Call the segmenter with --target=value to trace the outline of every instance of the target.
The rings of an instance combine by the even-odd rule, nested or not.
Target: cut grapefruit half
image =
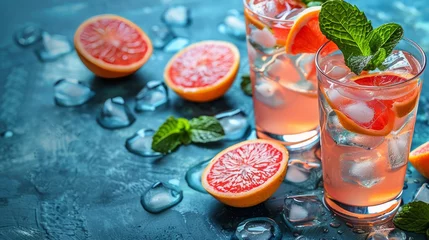
[[[167,85],[181,97],[190,101],[199,102],[207,102],[218,98],[224,95],[226,91],[230,88],[236,76],[239,67],[240,57],[237,47],[230,43],[222,41],[203,41],[191,45],[176,54],[169,62],[165,68],[164,73],[164,77]]]
[[[418,147],[410,153],[409,158],[410,163],[416,168],[416,170],[426,178],[429,179],[429,141]]]
[[[75,32],[74,40],[74,44],[78,55],[86,67],[96,75],[105,78],[116,78],[126,76],[135,72],[144,65],[151,55],[153,50],[151,42],[145,32],[132,22],[120,16],[107,14],[95,16],[82,23]]]
[[[320,6],[313,6],[315,7],[310,7],[305,10],[298,15],[288,35],[286,40],[285,47],[286,53],[291,54],[312,53],[316,53],[321,46],[329,40],[324,35],[320,30],[319,23],[319,16],[321,8]],[[332,52],[338,49],[336,45],[332,42],[329,42],[324,51],[325,53]]]
[[[236,144],[222,151],[213,158],[202,174],[202,185],[211,195],[223,203],[230,206],[237,207],[248,207],[256,205],[268,199],[278,188],[284,179],[286,172],[289,155],[285,147],[277,142],[259,139],[257,140],[250,140]]]

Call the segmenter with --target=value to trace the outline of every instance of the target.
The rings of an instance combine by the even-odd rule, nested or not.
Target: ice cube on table
[[[60,106],[64,106],[68,107],[81,105],[85,103],[95,95],[95,94],[90,88],[80,81],[73,79],[62,79],[57,81],[54,85],[54,97],[56,104]]]
[[[152,148],[152,140],[153,136],[155,133],[155,131],[151,129],[141,129],[138,131],[132,136],[126,140],[125,146],[129,152],[144,157],[152,158],[156,158],[157,159],[162,157],[163,155],[161,153],[153,151]]]
[[[145,210],[151,213],[159,213],[180,203],[183,198],[183,194],[182,190],[178,187],[174,185],[162,182],[155,182],[141,197],[141,204]]]
[[[277,82],[270,80],[265,79],[261,74],[257,74],[254,94],[256,99],[264,104],[269,107],[274,107],[272,108],[280,107],[284,105],[284,99],[281,87]]]
[[[326,128],[329,135],[336,144],[341,146],[362,148],[367,150],[371,150],[379,146],[383,142],[385,138],[381,136],[369,136],[348,131],[343,127],[339,121],[338,117],[334,111],[332,111],[327,114]]]
[[[223,21],[218,27],[219,32],[220,32],[239,39],[245,39],[246,35],[246,27],[244,19],[244,13],[234,9],[232,9],[228,11],[226,16]]]
[[[97,117],[97,121],[103,128],[110,129],[114,129],[123,128],[129,126],[134,123],[136,119],[132,113],[122,97],[116,97],[114,98],[110,98],[106,100],[100,112]]]
[[[185,178],[187,183],[189,187],[195,190],[203,193],[207,193],[207,192],[202,185],[201,180],[202,173],[209,163],[211,159],[210,159],[197,164],[191,167],[186,173]]]
[[[237,140],[243,138],[246,133],[247,133],[250,126],[249,122],[248,121],[247,116],[243,111],[239,109],[235,109],[235,110],[228,111],[215,115],[215,116],[218,120],[224,129],[225,135],[224,139],[227,140]]]
[[[340,157],[341,173],[343,181],[354,184],[359,185],[366,188],[370,188],[384,180],[384,176],[378,175],[377,170],[377,163],[381,156],[379,152],[373,151],[369,151],[363,150],[356,152],[351,152],[343,153]]]
[[[301,230],[306,228],[315,226],[319,225],[323,212],[323,207],[321,201],[314,195],[298,195],[296,196],[290,196],[285,199],[283,212],[282,213],[283,218],[287,226],[293,231],[297,230]]]
[[[282,233],[277,223],[273,220],[269,218],[263,217],[256,218],[250,218],[243,221],[237,226],[235,233],[232,239],[245,240],[280,240],[282,237]]]
[[[163,26],[155,25],[151,27],[151,40],[153,45],[155,49],[162,49],[171,41],[175,38],[175,36],[173,32],[167,27]]]
[[[287,173],[285,179],[286,183],[287,182],[305,189],[312,190],[316,189],[318,185],[322,178],[322,173],[321,162],[315,159],[311,161],[310,160],[306,161],[301,160],[297,159],[291,159],[288,164]]]
[[[71,44],[67,37],[60,35],[51,35],[46,32],[43,32],[42,35],[43,44],[40,48],[35,50],[35,52],[38,57],[40,61],[44,62],[49,61],[53,61],[73,51],[72,45]]]
[[[429,204],[429,185],[428,183],[424,183],[419,189],[416,193],[413,199],[413,201],[422,201]]]
[[[143,111],[153,111],[160,107],[160,106],[165,105],[168,101],[168,89],[166,85],[163,81],[149,81],[143,89],[137,94],[136,99],[136,103],[135,110],[140,112]]]
[[[17,43],[21,46],[26,47],[34,44],[42,39],[42,34],[43,30],[38,26],[33,24],[28,24],[16,31],[15,35],[15,39]]]
[[[166,9],[162,16],[162,20],[166,25],[171,26],[184,27],[190,24],[191,20],[190,11],[190,9],[184,6],[180,5],[176,6],[170,7]]]
[[[173,53],[181,50],[185,47],[190,43],[189,39],[181,37],[177,37],[172,40],[164,47],[164,51],[166,52]]]
[[[407,131],[409,132],[400,133],[399,135],[395,135],[388,139],[388,153],[389,165],[391,170],[395,170],[400,168],[406,164],[407,164],[411,141],[411,131]]]

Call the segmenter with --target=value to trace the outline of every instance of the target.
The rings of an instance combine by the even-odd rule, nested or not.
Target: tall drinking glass
[[[316,70],[314,62],[315,54],[304,54],[290,55],[286,54],[284,46],[289,32],[297,15],[305,9],[302,5],[293,5],[281,0],[243,0],[246,20],[247,42],[250,67],[250,76],[252,84],[253,93],[254,113],[258,138],[278,140],[291,150],[305,148],[319,141],[317,97],[317,85]]]
[[[319,94],[321,137],[321,151],[326,205],[341,217],[353,222],[377,222],[390,219],[399,207],[414,128],[422,82],[421,75],[426,65],[426,58],[422,49],[409,39],[402,39],[389,57],[385,60],[383,70],[364,72],[358,76],[350,71],[345,65],[342,53],[338,51],[329,53],[322,47],[317,54],[316,60]]]

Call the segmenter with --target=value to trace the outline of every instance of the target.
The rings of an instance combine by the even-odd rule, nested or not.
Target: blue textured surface
[[[119,81],[107,81],[95,77],[82,64],[74,51],[55,61],[44,63],[40,62],[31,47],[21,48],[14,43],[13,36],[16,30],[28,23],[36,23],[49,33],[64,35],[71,41],[75,30],[82,21],[96,14],[115,13],[130,19],[150,34],[152,26],[162,24],[161,15],[170,4],[182,4],[190,8],[192,20],[189,27],[175,29],[177,35],[187,38],[192,42],[209,39],[219,39],[229,41],[238,46],[242,57],[240,73],[248,73],[245,42],[219,33],[217,28],[229,9],[242,9],[241,1],[222,0],[214,1],[184,0],[128,0],[116,1],[98,0],[84,1],[62,0],[46,0],[40,1],[24,0],[0,1],[1,30],[0,41],[0,133],[11,129],[13,136],[0,138],[0,239],[230,239],[239,222],[250,217],[270,217],[276,220],[282,229],[284,239],[294,239],[293,233],[286,229],[278,213],[266,204],[247,209],[237,209],[226,207],[207,194],[201,193],[190,188],[185,181],[185,174],[189,168],[213,156],[222,149],[236,142],[227,142],[205,145],[188,145],[159,160],[148,160],[128,152],[124,146],[126,139],[142,128],[156,129],[169,115],[191,118],[200,115],[212,115],[231,109],[240,108],[252,116],[252,100],[241,92],[238,80],[224,97],[211,103],[199,104],[184,101],[171,92],[169,105],[154,112],[138,113],[136,122],[128,128],[112,131],[101,128],[96,122],[96,114],[107,98],[122,96],[133,110],[134,98],[147,82],[153,80],[162,80],[164,66],[173,53],[165,53],[157,49],[147,64],[133,76]],[[404,25],[406,36],[418,42],[425,50],[429,50],[429,7],[426,0],[382,1],[353,1],[366,11],[375,24],[394,21]],[[167,182],[172,179],[178,181],[184,196],[181,203],[157,215],[146,212],[140,205],[140,195],[156,181]],[[75,78],[87,84],[98,94],[85,105],[75,108],[62,108],[54,105],[53,86],[56,81],[63,78]],[[328,227],[332,217],[327,216],[321,227],[302,233],[310,239],[364,239],[366,234],[355,234],[343,222],[339,229]],[[404,202],[410,201],[416,190],[424,181],[412,168],[407,177],[408,187],[404,193]],[[429,127],[426,120],[422,119],[417,123],[413,143],[413,148],[429,139]],[[299,188],[283,185],[275,195],[301,193]],[[428,97],[429,84],[424,84],[422,95]],[[422,117],[425,110],[422,105],[419,112]],[[425,237],[408,234],[418,240]]]

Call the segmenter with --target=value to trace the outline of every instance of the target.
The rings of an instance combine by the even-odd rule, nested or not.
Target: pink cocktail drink
[[[403,39],[392,53],[385,61],[385,68],[362,73],[358,76],[345,65],[343,56],[341,52],[325,53],[323,47],[319,52],[317,58],[319,89],[322,162],[326,204],[336,213],[353,221],[376,221],[388,218],[394,213],[399,206],[414,128],[417,111],[417,105],[422,83],[421,75],[425,66],[425,56],[422,50],[414,43],[409,40]]]
[[[317,87],[316,70],[314,62],[315,54],[307,53],[294,55],[286,54],[284,44],[296,17],[305,10],[305,5],[289,3],[294,1],[270,0],[262,0],[258,1],[244,0],[247,32],[247,41],[250,69],[250,76],[252,84],[255,121],[259,138],[272,139],[280,141],[290,149],[302,148],[318,141],[318,126]]]

